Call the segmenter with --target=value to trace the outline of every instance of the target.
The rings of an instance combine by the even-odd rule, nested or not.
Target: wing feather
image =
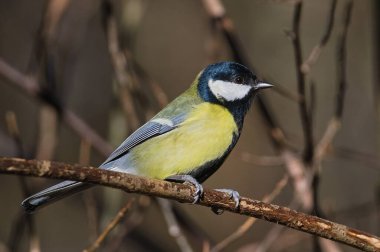
[[[113,161],[126,154],[129,150],[151,138],[161,135],[175,129],[184,119],[184,115],[179,115],[171,120],[167,119],[162,119],[158,118],[150,121],[145,124],[138,129],[133,133],[114,151],[100,167],[101,167]]]

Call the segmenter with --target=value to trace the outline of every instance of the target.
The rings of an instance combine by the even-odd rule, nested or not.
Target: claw
[[[212,213],[213,211],[216,215],[220,215],[224,213],[224,210],[213,206],[211,207]]]
[[[228,189],[214,189],[217,191],[225,193],[229,195],[230,199],[233,199],[235,203],[235,209],[236,211],[239,207],[240,201],[240,196],[238,192],[234,190]],[[223,213],[224,211],[224,210],[214,207],[210,209],[216,214],[219,215]]]
[[[173,182],[185,183],[189,183],[195,187],[196,189],[194,195],[194,201],[191,203],[193,204],[197,203],[203,195],[203,188],[201,184],[193,177],[189,175],[174,175],[167,177],[165,180]]]

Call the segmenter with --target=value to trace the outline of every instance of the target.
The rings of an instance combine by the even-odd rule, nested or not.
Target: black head
[[[235,116],[243,117],[248,110],[253,97],[261,89],[267,88],[273,86],[262,82],[246,67],[240,64],[232,62],[222,62],[210,65],[204,69],[199,78],[198,87],[198,92],[202,99],[208,102],[215,103],[222,105],[229,109]]]
[[[222,62],[210,65],[204,69],[199,78],[198,89],[200,96],[206,101],[214,103],[219,103],[226,106],[238,103],[248,102],[258,90],[269,87],[271,87],[271,85],[260,82],[254,74],[246,67],[240,64],[232,62]]]

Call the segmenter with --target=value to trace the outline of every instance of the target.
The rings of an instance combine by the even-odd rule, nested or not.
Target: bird
[[[98,168],[103,169],[159,179],[183,183],[187,182],[195,186],[194,204],[202,197],[203,190],[202,183],[220,167],[236,144],[241,134],[245,117],[258,91],[273,86],[262,81],[251,71],[245,66],[235,62],[226,61],[209,65],[198,74],[190,87],[127,138]],[[65,181],[48,188],[25,199],[21,204],[26,212],[31,213],[42,207],[68,196],[94,186],[88,183],[72,181]],[[239,196],[237,192],[229,189],[221,189],[221,191],[229,193],[236,203],[236,208],[239,203]]]

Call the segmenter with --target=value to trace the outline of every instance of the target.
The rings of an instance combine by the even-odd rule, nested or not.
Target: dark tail
[[[45,206],[58,200],[76,193],[89,188],[93,186],[93,185],[85,183],[72,181],[65,181],[55,185],[44,190],[25,199],[21,204],[24,208],[27,213],[32,213],[38,209]]]

